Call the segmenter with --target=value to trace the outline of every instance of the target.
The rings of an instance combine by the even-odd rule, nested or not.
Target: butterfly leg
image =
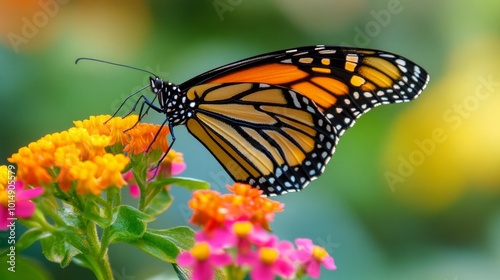
[[[147,86],[145,86],[133,93],[126,97],[115,112],[105,123],[106,123],[117,115],[118,113],[123,107],[128,100],[138,93],[145,89],[149,87],[149,85]],[[132,110],[123,117],[125,117],[131,114],[135,109],[140,99],[140,97],[135,103]],[[154,100],[153,101],[154,103]]]
[[[128,131],[134,128],[142,119],[148,112],[151,108],[157,112],[159,113],[163,113],[162,109],[153,104],[154,100],[153,98],[153,102],[149,101],[146,96],[142,95],[141,95],[135,103],[132,109],[125,117],[129,115],[133,112],[135,112],[135,110],[141,99],[144,101],[141,103],[141,107],[139,111],[139,116],[137,122],[131,127],[125,130],[124,132]],[[146,104],[148,108],[146,109],[144,113],[143,114],[144,107]]]
[[[154,175],[149,179],[151,180],[156,177],[160,165],[167,155],[174,144],[176,140],[175,134],[174,133],[173,126],[170,122],[168,125],[170,132],[172,140],[168,147],[166,151],[158,161],[156,165],[150,170],[155,170],[155,171]],[[146,151],[147,152],[155,141],[158,136],[159,135],[161,130],[164,126],[168,120],[169,119],[165,119],[160,128],[156,134],[154,138],[148,147]]]

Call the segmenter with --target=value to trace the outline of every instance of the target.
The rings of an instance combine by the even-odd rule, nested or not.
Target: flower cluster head
[[[313,278],[319,277],[321,264],[328,269],[336,269],[333,259],[324,248],[314,245],[310,239],[297,239],[295,245],[287,241],[281,241],[274,235],[270,234],[269,223],[274,219],[274,213],[283,211],[283,204],[271,200],[261,196],[262,192],[248,185],[238,183],[227,188],[233,193],[229,194],[221,194],[212,190],[195,191],[189,205],[193,212],[190,223],[204,228],[196,234],[194,247],[190,250],[180,254],[177,259],[179,265],[193,267],[193,279],[213,279],[215,269],[226,267],[226,273],[231,274],[230,279],[242,279],[248,273],[252,279],[272,280],[277,276],[284,278],[299,277],[306,274]]]
[[[144,152],[148,149],[164,151],[169,147],[165,136],[169,133],[168,128],[161,128],[156,125],[138,123],[138,117],[134,115],[123,118],[106,115],[100,116],[92,116],[87,120],[74,122],[75,126],[65,131],[47,135],[25,147],[20,148],[18,152],[12,155],[9,161],[18,165],[18,179],[28,185],[47,185],[55,181],[61,190],[68,191],[74,186],[78,194],[90,194],[99,195],[101,191],[112,186],[123,187],[126,183],[121,174],[130,162],[130,156]],[[125,156],[122,152],[126,152],[129,156]]]

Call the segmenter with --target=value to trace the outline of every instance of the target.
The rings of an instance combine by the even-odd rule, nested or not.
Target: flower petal
[[[273,280],[275,279],[274,274],[272,268],[272,266],[259,265],[257,266],[252,268],[251,271],[250,276],[251,274],[251,279],[260,280]]]
[[[171,167],[171,174],[173,175],[177,175],[183,172],[186,168],[186,164],[183,162],[179,162],[173,161]]]
[[[285,278],[290,278],[293,274],[295,272],[295,268],[293,264],[291,262],[281,259],[279,259],[275,262],[274,267],[274,268],[278,275],[279,275]]]
[[[130,184],[129,190],[129,194],[134,198],[139,198],[140,196],[140,189],[137,184],[132,184],[131,186]]]
[[[22,201],[16,201],[16,206],[15,212],[17,217],[22,218],[28,218],[32,216],[35,210],[35,205],[32,201],[26,200]]]
[[[28,200],[35,198],[43,194],[44,193],[44,189],[41,187],[35,187],[37,188],[29,189],[20,189],[16,190],[16,199],[17,201]]]
[[[306,271],[306,272],[310,277],[315,279],[319,277],[320,275],[320,266],[319,262],[313,260],[307,264]]]
[[[232,259],[230,255],[226,253],[223,253],[219,254],[214,254],[210,257],[210,261],[213,266],[215,267],[219,267],[228,265],[232,263]]]
[[[180,253],[177,258],[177,263],[182,266],[190,266],[194,265],[197,260],[190,254],[188,251]]]
[[[297,238],[295,241],[295,243],[297,246],[299,250],[307,249],[306,250],[306,251],[311,252],[314,246],[314,245],[311,239],[305,238]]]
[[[210,280],[214,278],[214,268],[210,266],[210,265],[207,261],[203,261],[201,262],[197,262],[193,269],[193,280]]]
[[[323,259],[321,262],[325,268],[329,269],[330,270],[335,270],[337,268],[335,264],[334,259],[330,256],[328,256],[324,258]]]
[[[4,231],[8,229],[8,224],[9,226],[10,221],[7,220],[8,214],[8,209],[5,207],[1,205],[0,206],[0,231]]]

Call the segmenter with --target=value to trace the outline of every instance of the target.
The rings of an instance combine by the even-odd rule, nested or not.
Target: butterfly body
[[[264,54],[220,67],[202,74],[177,86],[154,76],[150,81],[151,88],[158,98],[161,112],[165,114],[170,126],[183,125],[211,152],[235,181],[249,184],[262,190],[265,195],[277,195],[292,191],[299,191],[323,172],[327,163],[334,152],[336,144],[346,129],[352,126],[357,118],[375,106],[412,100],[420,94],[429,80],[427,73],[414,63],[398,55],[375,50],[321,46],[312,46]]]

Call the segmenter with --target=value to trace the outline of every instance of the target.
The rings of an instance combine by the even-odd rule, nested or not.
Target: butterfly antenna
[[[75,64],[77,64],[79,61],[84,60],[98,62],[113,65],[126,68],[132,69],[144,72],[149,74],[155,77],[159,77],[157,75],[147,70],[131,66],[117,63],[112,62],[98,59],[82,57],[75,60]]]

